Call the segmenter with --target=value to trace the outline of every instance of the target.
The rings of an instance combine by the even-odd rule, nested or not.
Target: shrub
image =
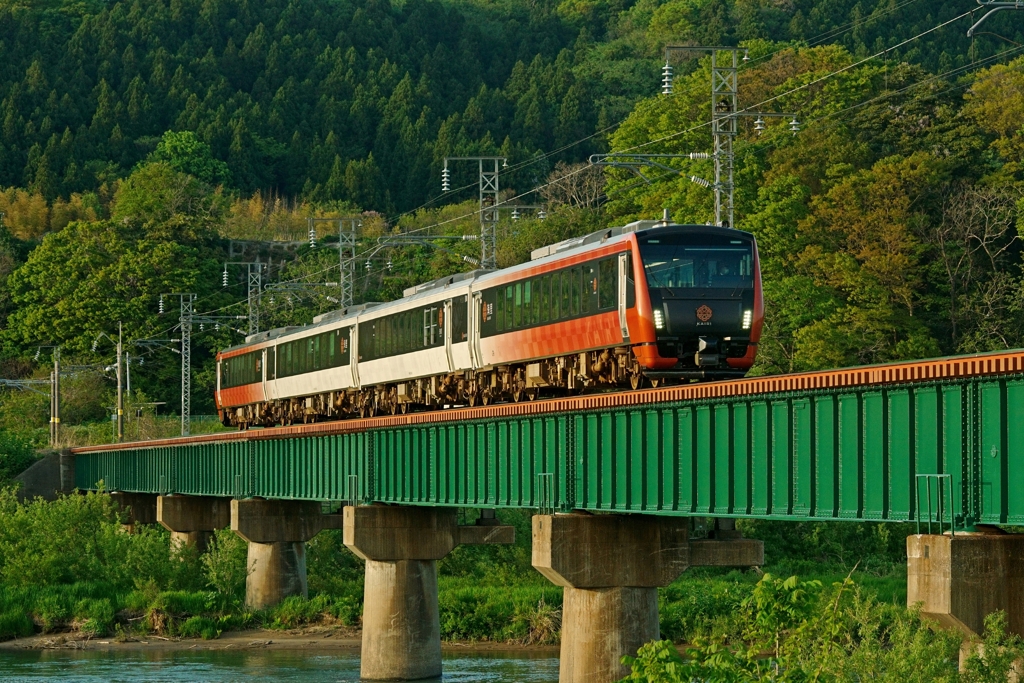
[[[0,611],[0,640],[29,636],[34,633],[34,627],[32,621],[24,611],[15,608],[5,611]]]
[[[191,638],[200,637],[205,640],[218,638],[221,633],[217,622],[207,617],[199,616],[192,616],[185,621],[178,629],[178,634],[183,637],[189,637]]]
[[[245,541],[228,528],[216,531],[208,550],[201,559],[207,584],[230,601],[240,602],[244,598],[246,580],[248,573],[248,547]]]
[[[102,636],[109,632],[113,627],[115,615],[115,610],[111,601],[107,599],[86,598],[78,602],[74,610],[74,617],[80,631],[86,634],[94,636]]]

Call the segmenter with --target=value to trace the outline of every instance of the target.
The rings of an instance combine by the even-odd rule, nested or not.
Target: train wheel
[[[537,387],[533,389],[529,389],[525,390],[525,394],[528,401],[535,401],[539,396],[540,391]]]
[[[476,392],[470,392],[467,396],[467,404],[471,407],[475,407],[478,402],[478,397]]]
[[[633,390],[638,390],[641,386],[643,381],[643,377],[640,373],[630,375],[629,379],[630,385]]]
[[[408,413],[410,408],[410,404],[408,403],[401,403],[400,406],[400,411],[403,415]]]
[[[491,396],[485,392],[481,394],[480,398],[482,406],[488,406],[491,402]]]

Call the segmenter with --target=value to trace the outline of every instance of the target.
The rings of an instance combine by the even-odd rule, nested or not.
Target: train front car
[[[669,225],[636,232],[634,236],[645,276],[640,286],[645,284],[650,307],[650,323],[653,327],[655,343],[635,348],[636,355],[646,369],[644,374],[655,382],[666,379],[724,379],[743,376],[753,364],[763,322],[763,300],[756,242],[751,234],[730,228],[694,225]]]

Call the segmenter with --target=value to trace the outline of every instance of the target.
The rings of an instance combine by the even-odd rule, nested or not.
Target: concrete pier
[[[999,610],[1006,611],[1009,632],[1024,636],[1024,535],[1003,533],[995,528],[987,532],[973,533],[958,532],[954,535],[914,535],[907,538],[908,569],[907,598],[908,606],[922,603],[922,615],[935,620],[947,628],[959,630],[969,640],[983,635],[985,616]]]
[[[732,566],[752,566],[763,564],[763,543],[747,539],[689,541],[688,520],[657,517],[615,515],[560,514],[533,516],[533,566],[552,582],[565,588],[563,603],[562,636],[559,683],[609,683],[619,680],[630,672],[620,662],[622,655],[634,655],[642,644],[660,638],[657,604],[657,587],[668,585],[690,566],[703,565]]]
[[[171,554],[175,554],[185,547],[194,547],[200,552],[204,552],[207,548],[214,531],[230,526],[230,499],[205,496],[171,495],[157,497],[156,518],[160,524],[171,532]]]
[[[115,491],[110,494],[111,499],[119,506],[121,510],[128,513],[123,525],[126,532],[133,533],[137,524],[152,524],[157,522],[157,494],[119,492]]]
[[[461,543],[514,543],[514,527],[489,525],[459,527],[455,509],[382,506],[344,508],[344,542],[349,549],[366,561],[361,658],[361,678],[365,680],[416,680],[440,677],[442,671],[437,586],[437,562]]]
[[[341,524],[340,515],[322,515],[319,503],[309,501],[247,499],[230,501],[230,528],[248,542],[248,573],[246,581],[246,605],[255,609],[269,607],[293,595],[308,596],[305,554],[305,543],[325,528],[338,528]]]

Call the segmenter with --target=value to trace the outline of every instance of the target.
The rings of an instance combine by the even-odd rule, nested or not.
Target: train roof
[[[433,295],[455,286],[469,286],[478,281],[485,281],[498,275],[534,267],[541,261],[551,261],[585,252],[594,245],[616,241],[627,235],[662,228],[705,231],[709,233],[751,235],[737,229],[713,225],[681,224],[670,222],[667,212],[663,220],[639,220],[626,225],[602,229],[580,237],[571,238],[531,251],[531,261],[500,270],[480,269],[450,275],[407,288],[403,292],[402,298],[386,302],[370,302],[328,312],[314,317],[311,325],[282,327],[248,336],[244,343],[223,350],[230,351],[263,341],[269,341],[282,336],[313,330],[320,326],[357,317],[369,312],[384,312],[389,308]]]

